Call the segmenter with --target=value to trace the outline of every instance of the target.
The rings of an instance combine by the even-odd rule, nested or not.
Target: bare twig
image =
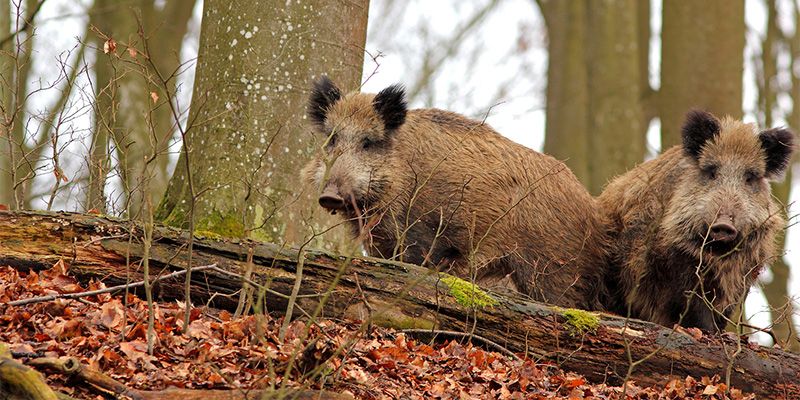
[[[46,0],[40,0],[19,29],[4,38],[0,42],[0,48],[12,40],[21,33],[26,32],[31,28],[33,21],[35,17],[39,12],[44,4]]]

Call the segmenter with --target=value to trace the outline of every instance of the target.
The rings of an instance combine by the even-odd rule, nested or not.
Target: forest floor
[[[589,383],[582,376],[562,370],[555,365],[493,352],[462,340],[423,342],[396,330],[365,326],[361,322],[321,319],[313,323],[293,320],[281,339],[280,331],[283,320],[266,315],[235,318],[229,312],[200,307],[193,308],[188,329],[182,334],[184,303],[155,303],[154,323],[156,338],[152,356],[147,351],[147,303],[135,296],[103,294],[71,300],[59,299],[20,306],[9,306],[9,301],[60,293],[74,293],[103,288],[102,282],[93,282],[83,288],[59,261],[51,270],[39,272],[21,272],[9,267],[0,267],[0,342],[5,343],[20,362],[34,365],[37,358],[75,357],[88,368],[98,371],[131,389],[156,392],[171,387],[201,389],[291,388],[334,391],[362,399],[622,399],[623,387]],[[666,382],[660,387],[640,387],[629,381],[624,396],[629,399],[751,399],[755,397],[727,387],[718,377],[687,377]],[[90,385],[76,383],[74,379],[42,370],[52,388],[75,398],[88,399],[108,398]]]

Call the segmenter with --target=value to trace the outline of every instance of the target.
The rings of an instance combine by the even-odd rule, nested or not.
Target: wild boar
[[[538,300],[571,307],[595,308],[601,269],[597,262],[605,257],[604,226],[599,219],[595,201],[567,167],[562,162],[517,144],[495,132],[489,125],[451,112],[435,109],[407,109],[404,90],[400,85],[391,86],[375,94],[352,93],[344,95],[327,77],[315,81],[308,106],[308,117],[325,148],[303,169],[306,180],[320,189],[319,205],[343,217],[371,256],[396,259],[446,271],[484,286],[517,290]]]
[[[785,227],[781,206],[772,198],[769,181],[781,178],[788,165],[793,150],[794,134],[786,129],[772,129],[758,132],[756,127],[730,118],[718,119],[710,113],[694,110],[689,112],[682,128],[682,145],[672,147],[656,158],[644,163],[613,180],[599,197],[600,206],[611,226],[611,267],[606,279],[611,297],[609,309],[618,313],[668,326],[678,323],[686,327],[697,327],[709,332],[724,329],[726,320],[742,301],[764,265],[776,257],[776,234]]]

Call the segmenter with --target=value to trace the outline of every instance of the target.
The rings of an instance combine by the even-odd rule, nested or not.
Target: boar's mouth
[[[708,234],[709,231],[707,227],[702,233],[697,235],[695,241],[697,248],[702,250],[704,252],[712,255],[719,256],[725,255],[735,250],[740,240],[740,236],[738,233],[731,235],[727,235],[723,237],[718,237]]]

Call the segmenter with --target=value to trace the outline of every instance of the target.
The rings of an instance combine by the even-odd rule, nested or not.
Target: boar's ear
[[[709,112],[698,110],[690,110],[686,117],[686,120],[682,128],[682,141],[685,154],[695,159],[699,158],[702,148],[706,142],[719,134],[721,128],[718,119]]]
[[[407,105],[405,99],[405,90],[402,85],[396,84],[383,89],[373,98],[373,106],[376,111],[383,121],[387,131],[391,131],[399,127],[404,123],[407,112]]]
[[[320,76],[314,83],[307,107],[307,114],[312,123],[318,126],[323,126],[326,118],[326,115],[331,106],[341,98],[341,92],[327,76]]]
[[[794,135],[790,130],[782,128],[775,128],[769,130],[763,131],[758,135],[760,140],[761,146],[764,150],[766,158],[766,176],[769,178],[779,178],[787,168],[794,148]]]

